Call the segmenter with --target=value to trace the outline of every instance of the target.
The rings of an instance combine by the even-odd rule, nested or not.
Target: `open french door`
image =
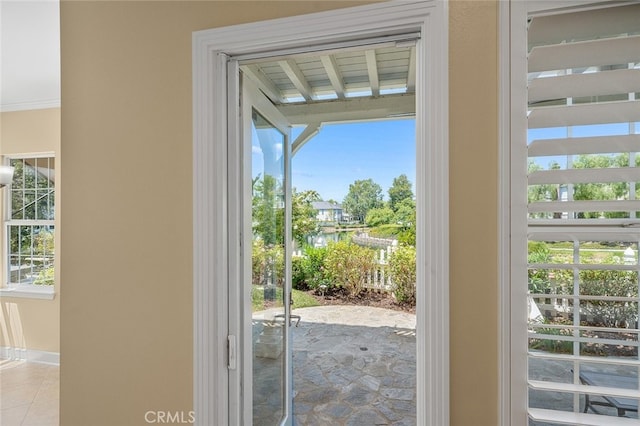
[[[230,85],[229,92],[230,104],[229,119],[236,134],[230,134],[229,158],[230,175],[236,174],[236,179],[230,179],[230,196],[237,194],[238,200],[230,205],[230,214],[242,218],[238,229],[230,229],[230,251],[236,254],[237,261],[235,271],[231,271],[230,277],[237,277],[237,286],[230,286],[229,324],[230,328],[229,354],[231,419],[238,417],[238,424],[259,426],[292,425],[292,359],[290,323],[291,289],[291,127],[285,118],[251,81],[238,70],[237,62],[232,60],[229,65]],[[237,246],[233,234],[239,237]]]

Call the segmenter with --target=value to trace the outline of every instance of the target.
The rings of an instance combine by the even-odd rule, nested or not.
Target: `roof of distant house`
[[[311,203],[313,208],[317,210],[329,210],[342,209],[342,207],[340,204],[328,202],[326,201],[317,201]]]

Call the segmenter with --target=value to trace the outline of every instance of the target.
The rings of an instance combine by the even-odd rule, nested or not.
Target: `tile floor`
[[[59,366],[35,363],[30,363],[20,360],[0,359],[0,426],[59,426]]]

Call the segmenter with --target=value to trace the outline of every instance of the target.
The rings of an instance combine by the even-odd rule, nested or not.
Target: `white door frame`
[[[229,323],[229,238],[236,238],[237,218],[228,216],[229,204],[234,201],[228,189],[238,173],[228,167],[229,146],[228,141],[236,138],[238,129],[229,125],[228,115],[237,113],[237,106],[228,105],[227,84],[229,56],[340,42],[419,30],[422,38],[416,47],[416,153],[417,236],[417,284],[417,425],[445,426],[449,424],[449,262],[448,171],[448,2],[435,0],[415,1],[396,1],[196,32],[193,36],[193,212],[194,362],[194,409],[197,425],[227,425],[230,420],[229,412],[239,408],[230,406],[228,397],[230,378],[228,349]]]

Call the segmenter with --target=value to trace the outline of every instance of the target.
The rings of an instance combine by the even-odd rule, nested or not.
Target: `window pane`
[[[52,190],[44,189],[46,190],[40,190],[36,192],[36,219],[41,220],[53,220],[54,216],[53,207]]]
[[[23,159],[10,159],[10,166],[14,167],[14,175],[12,183],[12,189],[22,189],[24,186],[24,174]]]
[[[22,189],[12,189],[15,187],[12,187],[11,196],[11,219],[19,220],[24,218],[24,195]]]
[[[36,194],[34,190],[24,190],[24,196],[23,200],[24,204],[23,209],[24,211],[23,215],[23,219],[30,220],[36,220]]]
[[[23,162],[24,181],[23,186],[25,188],[34,189],[36,186],[36,180],[35,159],[28,159]]]
[[[39,158],[35,161],[37,173],[36,180],[36,188],[49,188],[51,179],[50,174],[49,158]]]
[[[10,164],[15,167],[14,177],[11,188],[11,219],[16,220],[54,220],[54,183],[55,179],[54,158],[28,158],[26,159],[15,159],[11,160]]]
[[[10,238],[9,251],[9,277],[10,283],[53,285],[54,265],[54,226],[9,226],[9,233]]]

